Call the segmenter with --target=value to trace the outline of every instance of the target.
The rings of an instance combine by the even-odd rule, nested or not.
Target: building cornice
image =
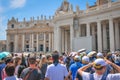
[[[41,28],[43,27],[39,28],[35,28],[31,27],[33,28],[28,28],[16,29],[7,29],[7,33],[10,34],[17,34],[30,33],[34,33],[47,32],[53,32],[53,27],[45,27]]]
[[[92,16],[98,15],[103,13],[107,13],[112,11],[113,12],[115,10],[120,10],[120,2],[117,2],[117,4],[113,6],[100,9],[96,10],[90,11],[87,12],[87,10],[83,12],[85,13],[81,13],[77,16],[80,18],[82,18]],[[115,4],[115,3],[114,2],[114,4]]]

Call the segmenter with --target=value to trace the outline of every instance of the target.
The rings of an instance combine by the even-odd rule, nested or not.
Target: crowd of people
[[[8,57],[4,58],[0,60],[0,80],[120,80],[120,51],[110,52],[109,53],[99,52],[94,51],[86,52],[86,50],[84,49],[82,49],[76,52],[64,53],[60,53],[56,51],[50,54],[40,54],[32,53],[27,55],[27,56],[23,54],[19,55],[18,54],[14,54]]]

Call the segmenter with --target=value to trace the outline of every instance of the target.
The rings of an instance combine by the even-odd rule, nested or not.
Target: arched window
[[[14,28],[14,24],[13,25],[12,23],[11,28]]]

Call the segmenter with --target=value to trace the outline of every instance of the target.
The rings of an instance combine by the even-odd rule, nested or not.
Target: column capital
[[[113,21],[113,18],[111,17],[108,19]]]
[[[95,22],[100,23],[101,23],[101,20],[98,20]]]

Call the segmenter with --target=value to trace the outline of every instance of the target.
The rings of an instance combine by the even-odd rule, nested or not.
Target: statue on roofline
[[[66,1],[68,0],[64,0],[64,1],[61,6],[62,7],[58,8],[58,11],[57,9],[56,14],[59,13],[64,12],[68,12],[69,10],[69,2]]]

